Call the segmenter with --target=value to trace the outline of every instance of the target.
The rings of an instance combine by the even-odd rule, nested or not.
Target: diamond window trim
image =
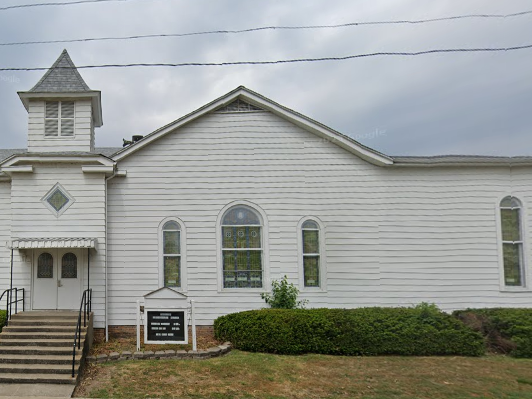
[[[60,183],[57,183],[40,201],[57,217],[61,216],[75,201],[75,200],[63,187]]]

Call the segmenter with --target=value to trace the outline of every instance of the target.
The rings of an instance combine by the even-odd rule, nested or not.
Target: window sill
[[[529,287],[504,287],[500,288],[500,290],[501,293],[528,293],[532,292],[532,289]]]

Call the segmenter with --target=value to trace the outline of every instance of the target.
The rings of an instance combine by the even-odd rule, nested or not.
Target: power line
[[[131,0],[75,0],[77,1],[65,2],[61,2],[39,3],[28,4],[16,5],[8,6],[0,8],[0,11],[3,11],[12,9],[27,8],[34,7],[57,6],[66,6],[82,4],[87,3],[93,3],[116,2],[120,2],[133,1]]]
[[[508,14],[474,14],[445,17],[429,19],[415,20],[370,21],[368,22],[352,22],[340,24],[328,25],[287,26],[267,26],[236,30],[217,30],[182,33],[154,34],[123,36],[119,36],[88,38],[36,41],[16,42],[0,43],[0,46],[16,46],[21,45],[44,44],[72,43],[79,42],[107,41],[124,40],[132,40],[152,38],[158,38],[181,37],[206,35],[227,34],[237,34],[273,30],[300,30],[323,29],[330,29],[374,25],[388,25],[419,24],[446,21],[463,19],[480,18],[502,19],[522,16],[532,14],[532,10]],[[129,1],[127,0],[82,0],[82,2],[111,1]]]
[[[76,67],[78,69],[117,68],[144,67],[198,67],[221,66],[252,65],[266,65],[332,61],[341,61],[353,59],[374,57],[381,56],[415,56],[432,54],[467,53],[473,52],[477,53],[486,52],[504,52],[528,49],[532,49],[532,44],[527,45],[498,48],[465,48],[443,49],[436,49],[414,52],[381,52],[367,53],[337,57],[306,58],[277,60],[269,61],[244,61],[222,62],[203,62],[167,63],[140,63],[118,64],[85,65]],[[8,67],[6,68],[0,68],[0,71],[41,71],[51,69],[46,67],[24,68]],[[56,68],[71,69],[70,67],[58,67]]]

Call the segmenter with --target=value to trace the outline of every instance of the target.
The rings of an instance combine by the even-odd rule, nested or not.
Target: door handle
[[[57,285],[58,287],[62,287],[62,284],[61,280],[57,280]]]

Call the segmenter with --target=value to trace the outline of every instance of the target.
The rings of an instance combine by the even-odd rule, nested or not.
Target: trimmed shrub
[[[440,311],[434,306],[422,305],[415,308],[381,308],[337,309],[264,309],[231,314],[217,318],[214,324],[215,334],[218,339],[230,341],[235,348],[248,351],[284,354],[295,354],[312,353],[342,355],[455,355],[478,356],[484,354],[484,342],[482,336],[451,316]]]
[[[460,320],[486,337],[486,342],[489,350],[496,352],[510,354],[511,356],[520,357],[532,358],[532,309],[528,308],[524,309],[514,308],[495,308],[491,309],[468,309],[461,311],[455,311],[453,314]]]
[[[4,327],[6,321],[6,317],[7,317],[6,311],[2,310],[0,310],[0,332],[1,332],[3,327]]]

